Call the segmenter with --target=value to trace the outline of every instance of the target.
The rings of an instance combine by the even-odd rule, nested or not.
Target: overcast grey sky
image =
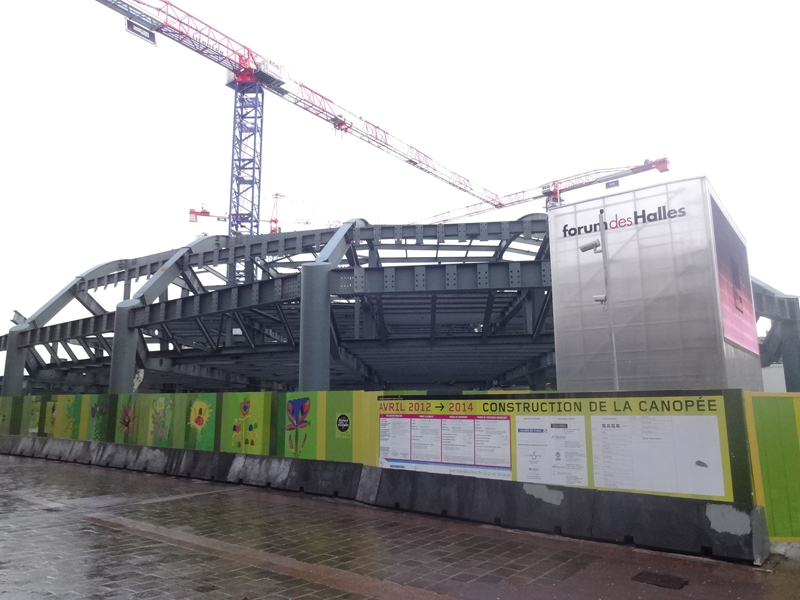
[[[181,0],[178,5],[288,69],[291,76],[426,153],[449,168],[501,195],[592,169],[625,166],[666,155],[673,165],[670,174],[651,173],[622,180],[620,190],[705,174],[749,243],[751,274],[787,293],[800,294],[796,265],[798,133],[798,3],[786,2],[534,2],[411,1],[397,2],[289,2]],[[215,213],[227,211],[233,93],[224,86],[225,70],[161,36],[156,48],[125,32],[123,18],[94,0],[13,2],[4,7],[4,33],[0,40],[5,65],[2,122],[1,218],[5,255],[1,264],[0,331],[6,331],[13,308],[28,316],[78,274],[99,263],[183,246],[201,232],[224,233],[224,223],[188,224],[188,210],[204,203]],[[360,216],[374,223],[410,222],[476,200],[357,140],[334,132],[325,123],[273,96],[266,97],[263,192],[286,194],[279,216],[285,229],[294,227],[293,220],[311,215],[316,223]],[[509,220],[542,209],[540,202],[483,217]],[[565,196],[574,201],[602,194],[598,187]],[[268,217],[272,201],[261,208]]]

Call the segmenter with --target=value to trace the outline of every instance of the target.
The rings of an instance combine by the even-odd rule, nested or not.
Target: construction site
[[[376,506],[587,539],[763,564],[777,543],[800,543],[800,499],[780,464],[800,475],[800,302],[750,275],[746,241],[706,177],[671,179],[667,156],[563,177],[505,196],[488,190],[288,75],[287,69],[164,0],[97,0],[98,10],[110,9],[123,16],[127,32],[148,44],[165,39],[224,69],[234,102],[228,210],[217,215],[200,203],[188,210],[191,222],[226,222],[227,234],[166,241],[162,251],[142,256],[104,256],[100,264],[73,265],[73,280],[48,280],[54,295],[42,305],[20,307],[8,332],[1,336],[0,452],[340,497]],[[365,142],[395,162],[399,176],[430,177],[465,194],[463,207],[398,223],[372,223],[369,215],[307,228],[290,226],[278,217],[282,196],[262,186],[265,102],[287,101],[347,138]],[[513,220],[492,219],[500,208],[544,206]],[[769,367],[783,368],[777,384],[762,373]],[[571,192],[587,188],[594,196],[571,202]],[[764,335],[757,332],[759,318],[770,321]],[[639,175],[658,176],[637,188]]]
[[[477,185],[412,146],[286,75],[284,68],[171,4],[102,0],[101,4],[125,16],[128,33],[154,44],[157,33],[225,68],[235,101],[229,205],[226,214],[212,216],[206,208],[191,208],[189,218],[226,220],[229,233],[195,240],[175,240],[161,252],[143,257],[109,256],[103,265],[74,265],[75,281],[52,281],[52,291],[61,290],[42,306],[21,307],[10,332],[0,338],[0,351],[5,351],[3,395],[40,392],[113,393],[227,390],[421,389],[445,391],[499,388],[584,390],[558,374],[553,306],[552,241],[563,236],[550,231],[548,214],[565,206],[564,193],[590,186],[613,191],[623,177],[670,170],[666,157],[629,167],[593,170],[502,197]],[[410,223],[380,224],[358,219],[322,229],[290,231],[278,225],[278,193],[269,219],[262,214],[262,145],[265,96],[287,101],[335,129],[465,193],[466,206]],[[749,344],[763,366],[783,362],[787,391],[800,390],[800,346],[796,300],[756,280],[740,292],[752,297],[753,317],[774,322],[760,348]],[[616,325],[609,327],[605,314],[615,304],[608,280],[595,291],[609,300],[591,306],[597,334],[605,337],[591,351],[595,356],[609,355]],[[492,221],[494,210],[544,201],[548,212],[532,213],[512,222]],[[643,389],[652,384],[646,371],[630,372],[634,379],[620,387],[608,379],[598,389]],[[69,304],[86,308],[86,318],[50,323]],[[717,364],[694,387],[714,387],[727,381]],[[92,294],[110,287],[117,292],[113,307],[102,306]],[[723,338],[719,324],[705,334],[720,350]],[[609,274],[624,270],[623,262],[610,256]],[[639,351],[622,340],[612,354]],[[672,348],[686,348],[687,340],[668,340]],[[675,324],[686,320],[677,312],[669,317]],[[629,284],[617,276],[622,296]],[[761,383],[749,382],[748,389],[761,389]],[[666,180],[660,194],[670,196]]]

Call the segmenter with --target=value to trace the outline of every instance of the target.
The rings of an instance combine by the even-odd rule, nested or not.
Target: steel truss
[[[535,215],[517,222],[428,225],[371,225],[362,221],[350,221],[340,228],[241,237],[218,236],[201,239],[184,248],[99,266],[78,277],[47,304],[0,339],[0,350],[7,350],[4,395],[39,389],[81,392],[129,393],[135,373],[142,368],[145,377],[139,390],[296,389],[301,383],[304,364],[319,364],[321,356],[304,357],[303,347],[325,348],[324,389],[405,387],[454,388],[534,384],[552,369],[553,340],[549,288],[549,261],[542,251],[547,225],[545,217]],[[47,324],[69,302],[78,302],[91,312],[86,318],[55,324]],[[124,293],[115,311],[105,311],[93,297],[99,290],[119,285]],[[303,286],[321,272],[319,309],[307,316],[310,295]],[[239,263],[254,274],[250,282],[229,278],[230,267]],[[310,330],[316,337],[317,346],[306,339]],[[146,279],[137,291],[136,281]]]

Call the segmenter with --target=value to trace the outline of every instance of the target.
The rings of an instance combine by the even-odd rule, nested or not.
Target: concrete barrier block
[[[356,500],[366,504],[375,505],[382,473],[382,468],[366,465],[362,465],[360,478],[356,496]]]
[[[136,445],[109,443],[103,445],[97,460],[97,464],[122,469],[134,469],[140,450],[141,452],[142,446]]]
[[[0,454],[11,454],[15,446],[17,436],[5,435],[0,435]]]
[[[246,456],[242,454],[236,454],[227,473],[226,481],[233,483],[240,482],[242,471],[245,465],[246,460]]]
[[[181,455],[181,460],[177,467],[175,475],[182,477],[195,477],[203,479],[210,479],[211,474],[200,473],[201,469],[198,465],[199,455],[200,451],[194,450],[186,450]]]
[[[730,504],[709,503],[705,505],[706,526],[709,534],[712,556],[756,562],[765,560],[763,546],[768,544],[768,540],[760,540],[757,538],[765,533],[760,527],[766,528],[766,523],[759,523],[759,514],[755,511],[741,510]],[[754,526],[760,530],[754,531]]]
[[[172,449],[142,446],[137,458],[136,463],[132,466],[135,470],[153,473],[163,473],[168,461]]]
[[[185,454],[189,450],[179,449],[170,449],[166,454],[166,461],[162,470],[162,474],[174,476],[180,476],[180,468],[183,463]]]
[[[751,522],[753,546],[752,554],[754,564],[761,565],[765,562],[771,553],[771,549],[765,508],[757,505],[751,512]]]
[[[575,537],[591,537],[593,498],[595,491],[539,484],[483,479],[475,479],[474,492],[466,518],[476,521],[516,528]]]
[[[207,480],[227,481],[229,476],[229,472],[234,461],[236,455],[225,453],[219,453],[197,450],[182,450],[181,462],[176,469],[176,475],[184,477],[189,477]]]
[[[698,554],[711,552],[711,541],[708,520],[705,515],[706,501],[620,492],[596,492],[592,528],[593,537],[598,540],[632,543],[638,546],[679,551]]]
[[[375,503],[378,506],[400,509],[465,519],[469,518],[476,479],[477,478],[391,469],[383,469]]]
[[[42,452],[47,438],[35,436],[31,438],[33,441],[32,448],[33,456],[37,457],[41,457],[43,456]]]
[[[100,456],[102,448],[99,442],[93,442],[81,440],[67,440],[69,443],[69,451],[66,459],[71,462],[76,462],[82,464],[97,464]]]
[[[72,440],[53,438],[44,438],[45,442],[41,451],[41,457],[56,460],[67,460],[70,453]]]
[[[353,499],[356,497],[361,471],[361,465],[357,463],[351,463],[301,459],[287,459],[292,461],[285,488],[289,490]]]
[[[23,436],[16,436],[16,440],[12,447],[11,454],[22,456],[34,456],[35,442],[36,438],[34,438]]]
[[[286,489],[290,474],[293,460],[288,458],[258,455],[237,455],[236,468],[232,467],[229,473],[229,481],[243,483],[249,485],[266,486],[278,489]]]

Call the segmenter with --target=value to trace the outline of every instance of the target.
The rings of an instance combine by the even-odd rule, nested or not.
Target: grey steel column
[[[781,347],[782,359],[784,370],[784,375],[787,392],[795,392],[800,391],[800,321],[796,320],[785,320],[780,323],[781,329]]]
[[[137,368],[136,360],[137,348],[137,329],[129,327],[129,318],[132,310],[142,304],[138,299],[124,301],[117,305],[111,359],[109,390],[109,394],[132,394],[134,389],[134,380]]]
[[[28,348],[18,348],[18,340],[21,332],[29,328],[25,323],[11,328],[8,333],[7,346],[2,392],[2,396],[14,396],[23,394],[25,360]]]
[[[330,386],[330,355],[331,341],[330,292],[329,275],[332,267],[330,263],[324,262],[302,264],[301,271],[300,341],[299,372],[299,389],[305,391],[329,390]]]

